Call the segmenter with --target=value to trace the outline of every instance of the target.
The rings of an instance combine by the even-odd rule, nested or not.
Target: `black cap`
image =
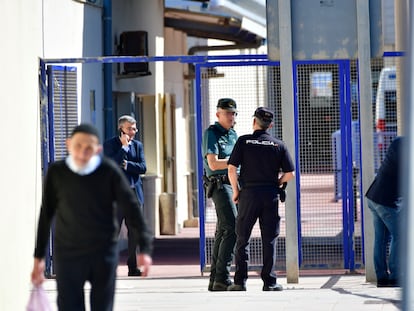
[[[219,108],[234,112],[237,112],[237,107],[236,103],[233,99],[229,98],[222,98],[218,100],[217,108]]]
[[[92,125],[87,123],[84,123],[77,126],[73,129],[71,134],[70,137],[74,136],[77,133],[84,133],[93,135],[97,137],[99,141],[99,133],[95,126]]]
[[[266,123],[270,124],[272,121],[274,116],[272,111],[265,107],[258,107],[255,112],[254,114],[254,118],[255,117]]]

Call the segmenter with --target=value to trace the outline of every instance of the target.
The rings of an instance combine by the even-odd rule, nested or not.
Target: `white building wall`
[[[148,56],[162,56],[164,52],[163,37],[164,22],[163,17],[163,1],[159,0],[153,1],[143,1],[126,0],[122,1],[112,1],[112,24],[114,43],[114,55],[116,55],[116,48],[119,43],[119,37],[122,32],[129,31],[148,31]],[[159,94],[163,93],[163,62],[149,63],[151,74],[153,75],[149,76],[129,79],[116,79],[117,69],[114,65],[114,91],[118,91],[127,92],[134,91],[138,94]]]
[[[2,120],[0,128],[4,148],[0,155],[0,161],[3,165],[1,176],[0,199],[0,220],[0,242],[4,250],[0,263],[3,270],[0,280],[0,310],[25,310],[31,286],[30,275],[33,263],[33,255],[38,215],[40,208],[41,195],[40,126],[38,81],[39,57],[57,58],[101,55],[101,26],[96,24],[101,18],[101,9],[70,0],[51,0],[35,1],[17,0],[0,2],[0,26],[4,47],[0,49],[2,76],[1,75],[0,101],[2,108]],[[97,94],[101,93],[101,79],[99,74],[79,70],[78,73],[83,81],[92,80],[84,85],[97,90]],[[83,109],[82,120],[91,121],[88,109]],[[79,102],[84,102],[85,97],[89,98],[89,92],[80,92]],[[93,20],[93,24],[83,22],[86,15]],[[103,122],[97,115],[98,126]],[[97,103],[101,99],[97,96]],[[83,44],[88,40],[88,45]]]
[[[44,3],[44,28],[43,33],[44,57],[51,58],[64,58],[81,57],[83,52],[82,37],[84,25],[84,4],[73,1],[61,0],[45,0]]]
[[[172,95],[176,105],[174,113],[176,124],[176,129],[166,129],[175,131],[175,136],[176,192],[176,219],[178,227],[182,227],[184,220],[188,219],[188,195],[189,162],[187,134],[183,137],[182,133],[188,133],[188,102],[188,98],[185,92],[183,77],[184,65],[174,62],[154,62],[149,64],[150,76],[128,79],[117,79],[117,69],[114,65],[114,88],[114,92],[135,92],[136,95],[155,96],[155,109],[161,106],[161,102],[166,94]],[[113,37],[116,41],[114,47],[119,43],[120,34],[125,31],[148,31],[148,56],[183,55],[187,54],[187,48],[182,34],[173,31],[167,35],[164,32],[163,1],[131,1],[113,1]],[[159,135],[153,135],[152,139],[144,142],[144,149],[146,156],[148,170],[146,175],[166,177],[162,176],[164,161],[163,154],[164,148],[160,130]],[[161,112],[157,110],[156,114],[161,117],[153,121],[153,129],[159,129],[162,121]],[[156,213],[158,209],[158,197],[159,193],[155,193],[156,197],[154,206]],[[147,208],[152,208],[150,202],[146,201]],[[162,193],[170,189],[161,189]],[[157,144],[152,147],[148,144]]]
[[[147,124],[152,123],[153,134],[148,138],[149,133],[144,133],[150,142],[144,140],[144,151],[146,156],[147,166],[147,174],[159,177],[162,171],[161,162],[162,147],[161,134],[158,130],[160,126],[160,98],[164,95],[163,68],[163,62],[153,62],[149,64],[149,70],[152,74],[148,76],[124,79],[120,79],[117,66],[113,66],[113,92],[134,92],[136,96],[153,97],[152,103],[147,99],[145,106],[152,110],[153,109],[154,120],[146,120]],[[143,1],[126,0],[124,1],[112,1],[112,27],[114,44],[113,51],[116,56],[121,33],[127,31],[146,31],[148,34],[148,56],[163,55],[164,44],[163,41],[163,1]]]
[[[192,149],[189,143],[189,107],[188,86],[189,80],[182,79],[187,71],[188,65],[176,62],[169,62],[165,64],[165,93],[173,95],[175,99],[175,112],[176,126],[175,131],[176,161],[176,181],[177,189],[176,193],[177,205],[177,214],[176,216],[179,227],[183,227],[184,221],[190,218],[188,207],[189,188],[188,181],[191,176],[190,171],[191,167],[190,158],[190,152],[196,152],[196,150]],[[187,51],[186,36],[181,32],[177,32],[170,28],[165,28],[165,55],[186,55]]]
[[[0,133],[3,146],[0,156],[0,164],[2,162],[0,196],[0,240],[3,250],[0,262],[2,269],[2,276],[0,280],[0,310],[24,310],[27,302],[30,286],[30,274],[33,262],[33,251],[35,232],[35,221],[38,211],[40,183],[39,109],[38,84],[38,57],[42,55],[42,4],[38,1],[15,0],[17,1],[1,1],[0,6],[0,28],[2,32],[3,47],[0,51],[2,71],[0,93],[0,103],[2,111],[2,122],[0,122]]]
[[[103,55],[102,13],[102,8],[95,6],[75,1],[61,0],[44,0],[44,58],[68,58],[95,57]],[[73,66],[77,67],[78,83],[79,120],[95,124],[103,134],[103,79],[102,64],[91,63],[89,64],[60,64],[63,66]],[[91,92],[95,94],[95,107],[91,107],[90,98]]]
[[[143,121],[141,134],[143,138],[144,149],[147,167],[146,175],[143,180],[144,196],[145,194],[144,212],[147,222],[151,230],[155,235],[159,235],[159,219],[158,215],[159,205],[159,196],[162,191],[161,185],[162,165],[162,155],[163,147],[160,129],[162,119],[160,115],[160,97],[163,93],[163,86],[162,63],[149,63],[149,70],[152,74],[148,76],[123,79],[119,79],[119,70],[117,66],[113,66],[113,92],[120,92],[133,93],[142,98],[143,104],[142,116],[136,115],[138,121],[141,117]],[[118,53],[118,47],[120,43],[120,36],[122,32],[129,31],[145,31],[148,33],[147,42],[148,56],[155,56],[159,49],[163,48],[162,38],[163,36],[163,2],[159,1],[143,1],[126,0],[122,1],[112,1],[112,35],[114,42],[113,51],[116,56]],[[160,75],[157,74],[161,71]]]

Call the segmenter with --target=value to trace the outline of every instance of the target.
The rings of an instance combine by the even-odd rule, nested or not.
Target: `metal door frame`
[[[165,62],[173,62],[190,63],[195,64],[195,71],[196,75],[195,84],[195,97],[194,103],[196,115],[196,130],[197,164],[198,198],[200,222],[204,221],[204,192],[202,186],[202,165],[201,142],[202,141],[201,96],[200,88],[201,84],[201,67],[211,67],[215,64],[223,65],[227,60],[232,66],[257,65],[274,65],[279,62],[272,62],[267,60],[267,55],[227,55],[225,56],[176,56],[154,57],[139,56],[95,57],[52,59],[40,59],[39,64],[39,84],[40,98],[41,120],[42,124],[47,125],[47,121],[49,110],[48,108],[50,97],[46,80],[47,80],[46,66],[53,64],[98,63],[109,64],[113,63],[154,62],[160,61]],[[346,268],[352,268],[354,264],[353,259],[349,259],[350,255],[354,255],[352,236],[354,228],[352,223],[344,223],[344,246],[346,245],[346,256],[345,264]],[[42,146],[42,163],[45,170],[48,166],[49,162],[49,156],[46,151],[49,150],[49,137],[48,128],[43,126],[41,134]],[[345,114],[341,112],[341,119],[341,130],[348,135],[341,137],[341,144],[347,146],[346,150],[352,150],[349,122]],[[352,167],[348,166],[343,173],[343,180],[347,181],[343,183],[344,193],[352,198],[345,201],[353,202],[352,196],[350,175],[352,177]],[[344,81],[340,90],[344,90],[345,81],[349,81],[349,60],[344,60],[340,61],[326,61],[332,63],[337,63],[340,67],[340,71],[344,76]],[[200,242],[200,266],[203,271],[205,264],[202,259],[205,253]],[[344,104],[349,102],[350,93],[348,89],[346,93],[347,99],[344,99]],[[344,213],[349,214],[350,208],[349,204],[344,207]],[[200,227],[200,239],[205,236],[201,225]],[[342,156],[346,161],[346,153],[344,149]],[[298,218],[298,226],[300,234],[300,218]],[[315,61],[315,63],[326,63],[323,61]],[[295,105],[297,105],[297,100],[295,97]],[[297,187],[299,178],[296,179]],[[297,123],[297,114],[295,117]],[[301,62],[294,62],[297,64]]]
[[[54,162],[56,157],[55,144],[55,123],[54,108],[55,104],[54,97],[55,72],[60,71],[65,73],[68,72],[77,72],[77,67],[73,66],[67,66],[49,65],[46,66],[47,82],[47,105],[42,106],[41,115],[42,122],[44,126],[41,127],[44,132],[42,136],[42,170],[44,175],[48,168],[50,163]],[[45,258],[45,270],[46,276],[50,277],[54,275],[53,248],[54,222],[52,222],[49,238],[48,249]],[[59,94],[60,99],[62,94]]]
[[[353,162],[352,156],[353,152],[351,125],[352,120],[351,109],[351,67],[350,60],[309,60],[307,61],[294,61],[293,66],[294,70],[293,74],[294,84],[294,102],[297,112],[299,111],[298,84],[297,68],[301,65],[316,65],[325,64],[338,66],[339,94],[339,104],[341,139],[341,157],[342,199],[343,223],[343,250],[344,268],[352,271],[356,268],[355,261],[355,246],[354,235],[355,229],[354,224],[355,196]],[[363,211],[361,207],[361,234],[363,237]],[[295,115],[295,122],[298,122],[299,115]],[[300,208],[300,195],[298,195],[298,205]],[[297,171],[298,178],[300,174],[300,167]],[[299,240],[301,241],[302,237],[299,233]],[[359,176],[359,180],[361,180],[360,172],[358,172]],[[363,240],[362,241],[362,250],[364,249]],[[361,161],[359,165],[361,168]],[[303,244],[300,242],[299,245]]]
[[[351,83],[350,60],[316,60],[314,61],[294,61],[294,70],[293,74],[294,84],[295,125],[295,141],[298,141],[298,111],[297,66],[305,64],[329,64],[338,65],[340,121],[341,136],[342,182],[342,186],[343,200],[342,205],[343,217],[343,249],[344,269],[355,270],[354,227],[354,188],[352,155],[351,114],[351,92],[350,87]],[[197,148],[198,154],[197,158],[199,190],[198,194],[200,225],[200,267],[203,272],[206,267],[206,233],[204,229],[205,219],[205,208],[204,189],[202,188],[203,162],[203,158],[201,152],[202,133],[201,86],[201,69],[218,66],[280,66],[279,62],[275,62],[257,59],[248,60],[235,58],[227,62],[208,62],[198,63],[195,65],[196,83],[196,113],[198,126],[197,131],[198,143]],[[300,189],[299,185],[300,175],[300,168],[298,167],[296,171],[297,196],[298,230],[298,241],[299,263],[300,265],[302,260],[301,245],[302,245],[300,215]],[[363,237],[363,222],[362,225],[362,235]]]

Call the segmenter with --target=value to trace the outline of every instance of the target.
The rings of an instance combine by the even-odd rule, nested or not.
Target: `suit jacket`
[[[146,164],[144,154],[143,145],[140,141],[136,140],[132,140],[129,146],[129,151],[127,152],[122,148],[122,144],[118,136],[115,136],[104,142],[104,154],[115,161],[119,166],[122,166],[123,160],[127,160],[127,169],[123,170],[130,184],[134,186],[139,201],[143,206],[144,202],[144,196],[143,191],[142,180],[140,175],[146,173]]]

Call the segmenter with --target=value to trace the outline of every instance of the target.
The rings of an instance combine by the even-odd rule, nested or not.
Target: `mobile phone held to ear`
[[[126,134],[120,129],[119,130],[119,137],[122,137],[122,134]]]

